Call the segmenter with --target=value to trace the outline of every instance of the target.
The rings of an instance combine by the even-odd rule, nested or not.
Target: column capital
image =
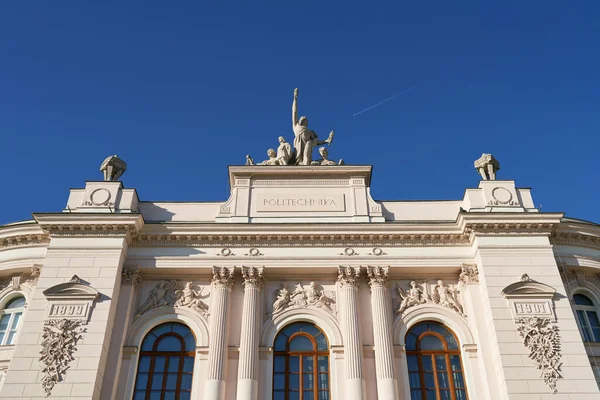
[[[356,287],[358,286],[360,275],[360,266],[338,266],[338,281],[341,285],[343,287],[349,286]]]
[[[382,286],[387,287],[389,279],[388,273],[389,269],[389,266],[367,266],[367,272],[369,280],[369,284],[371,288],[378,286]]]
[[[235,279],[234,275],[235,267],[213,267],[212,274],[213,272],[213,277],[211,282],[213,286],[220,287],[225,287],[229,289],[233,287]]]
[[[124,265],[122,272],[122,284],[128,284],[133,286],[137,286],[141,280],[141,272],[139,266],[135,265]]]
[[[263,267],[257,267],[249,266],[251,267],[242,266],[241,273],[242,271],[243,283],[244,287],[254,287],[260,289],[262,286],[264,281],[263,274]]]
[[[476,264],[461,264],[461,271],[459,277],[459,281],[466,285],[478,283],[479,281],[479,272]]]

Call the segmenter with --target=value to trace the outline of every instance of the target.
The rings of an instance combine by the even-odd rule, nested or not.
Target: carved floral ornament
[[[461,271],[459,277],[459,281],[466,285],[472,284],[479,283],[479,272],[476,264],[463,264],[461,267]]]
[[[321,308],[333,313],[337,313],[336,299],[335,292],[325,290],[314,282],[312,282],[305,288],[301,283],[297,283],[293,291],[289,291],[287,283],[282,284],[282,288],[277,291],[275,300],[273,304],[273,315],[277,315],[287,309],[300,308]]]
[[[0,294],[7,289],[11,291],[20,290],[22,289],[22,285],[24,284],[30,287],[35,286],[37,283],[41,269],[39,266],[36,265],[31,268],[31,272],[28,274],[19,274],[4,278],[0,279]]]
[[[561,351],[560,336],[558,327],[551,323],[550,319],[535,316],[516,319],[517,330],[529,352],[529,358],[536,364],[536,368],[540,370],[540,374],[543,379],[545,384],[551,389],[553,393],[557,393],[557,380],[561,378],[560,371],[561,365],[560,361],[561,355]]]
[[[91,310],[95,301],[99,296],[99,292],[81,280],[78,276],[74,275],[69,281],[51,287],[43,291],[48,303],[42,336],[42,347],[39,360],[44,366],[42,370],[43,375],[41,383],[47,397],[50,396],[55,385],[63,380],[70,363],[74,358],[77,342],[82,338],[85,331],[85,326],[89,321]]]
[[[135,286],[139,284],[141,280],[141,272],[139,267],[134,265],[127,265],[123,267],[122,276],[122,283],[131,285]]]
[[[446,285],[440,280],[433,284],[424,279],[420,280],[414,280],[410,282],[410,286],[407,291],[399,287],[397,288],[400,300],[400,305],[396,313],[401,314],[411,307],[426,304],[435,304],[449,308],[464,317],[464,311],[459,299],[459,291],[456,285]]]
[[[389,266],[367,266],[367,275],[369,279],[369,284],[372,288],[379,285],[382,286],[387,286],[389,279],[388,274],[389,270]]]
[[[161,280],[151,289],[147,296],[145,301],[138,307],[135,318],[138,318],[149,311],[158,308],[168,307],[177,308],[188,308],[197,312],[204,316],[208,316],[208,306],[203,300],[209,296],[202,294],[202,288],[196,291],[192,282],[186,282],[185,284],[179,280]]]
[[[263,275],[263,268],[251,267],[242,267],[242,271],[243,283],[244,287],[250,286],[254,287],[259,288],[263,285],[264,280]]]
[[[517,330],[529,352],[529,357],[536,365],[540,372],[545,384],[555,393],[557,392],[557,381],[560,377],[560,360],[561,354],[559,328],[551,322],[556,320],[554,312],[554,299],[556,290],[550,286],[531,279],[528,274],[523,274],[519,280],[503,289],[502,294],[509,302],[512,314],[517,326]]]

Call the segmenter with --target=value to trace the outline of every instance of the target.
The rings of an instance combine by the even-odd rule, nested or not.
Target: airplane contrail
[[[416,87],[414,86],[411,87],[400,92],[395,94],[392,96],[381,101],[362,110],[352,115],[354,117],[363,113],[379,106],[397,97],[410,91]]]

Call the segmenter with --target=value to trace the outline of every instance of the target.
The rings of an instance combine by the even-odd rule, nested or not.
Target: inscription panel
[[[333,193],[325,195],[318,195],[308,194],[304,195],[276,194],[261,194],[256,195],[255,199],[257,212],[317,212],[321,211],[330,212],[343,212],[346,210],[345,201],[345,195],[340,193]]]
[[[71,319],[88,321],[90,311],[91,301],[50,300],[50,302],[47,313],[47,319]]]
[[[515,301],[513,304],[515,316],[552,316],[551,304],[547,301],[541,302],[533,302],[529,301],[525,302],[521,301]]]

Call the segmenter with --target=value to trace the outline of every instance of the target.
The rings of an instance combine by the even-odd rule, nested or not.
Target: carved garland
[[[535,317],[521,318],[516,320],[518,326],[517,330],[523,339],[523,344],[529,349],[529,358],[536,363],[536,367],[541,371],[541,376],[548,387],[555,393],[557,393],[557,381],[561,376],[559,371],[561,367],[560,360],[561,356],[560,337],[558,327],[550,322],[548,318]]]
[[[45,321],[42,336],[43,340],[40,360],[44,365],[42,372],[44,375],[41,382],[47,398],[50,394],[55,385],[63,380],[66,371],[69,367],[69,363],[75,359],[73,355],[76,350],[77,342],[81,339],[85,329],[83,320],[55,319]]]

